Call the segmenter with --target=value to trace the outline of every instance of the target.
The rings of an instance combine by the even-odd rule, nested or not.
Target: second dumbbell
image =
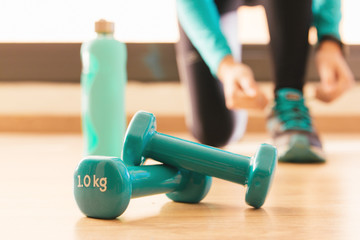
[[[141,111],[136,113],[129,125],[125,138],[122,155],[124,162],[128,165],[141,165],[145,159],[150,158],[181,169],[185,169],[207,175],[216,177],[244,185],[247,185],[247,190],[245,198],[246,202],[253,207],[258,208],[262,206],[266,197],[274,175],[277,162],[277,153],[276,148],[268,144],[262,144],[256,153],[253,157],[249,157],[225,151],[208,146],[188,141],[157,132],[155,116],[150,113]]]

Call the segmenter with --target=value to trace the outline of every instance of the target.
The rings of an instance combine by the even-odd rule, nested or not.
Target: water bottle
[[[84,156],[97,155],[121,157],[122,146],[126,127],[125,94],[127,75],[126,70],[127,52],[125,44],[115,39],[113,35],[114,31],[114,23],[105,20],[101,20],[95,23],[96,38],[88,42],[83,43],[81,47],[82,75],[81,73],[82,102],[82,126],[84,141]]]

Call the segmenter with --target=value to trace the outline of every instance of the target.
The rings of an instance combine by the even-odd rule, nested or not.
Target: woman
[[[329,102],[337,98],[354,84],[354,78],[343,56],[339,32],[339,23],[341,18],[340,5],[340,0],[269,0],[177,0],[177,8],[180,25],[180,40],[177,46],[177,56],[181,79],[189,91],[191,107],[187,120],[193,134],[200,142],[215,146],[222,146],[241,137],[246,126],[247,117],[246,112],[237,109],[257,108],[262,109],[267,105],[267,100],[255,81],[252,70],[246,65],[241,62],[241,53],[240,45],[237,40],[237,25],[236,10],[242,5],[263,5],[267,15],[270,38],[270,44],[274,66],[275,78],[275,102],[268,120],[268,129],[279,151],[279,160],[293,162],[323,162],[325,159],[320,139],[312,125],[311,117],[304,101],[303,95],[304,77],[309,45],[308,40],[309,27],[313,24],[317,28],[318,38],[316,61],[321,83],[317,91],[317,97],[321,100]]]

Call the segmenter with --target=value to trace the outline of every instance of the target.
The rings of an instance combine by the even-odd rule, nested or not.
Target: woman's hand
[[[226,105],[229,109],[237,109],[241,108],[248,109],[263,109],[267,106],[268,101],[266,97],[260,89],[257,84],[254,78],[253,72],[247,65],[240,63],[236,62],[231,55],[227,55],[220,63],[217,76],[223,84],[224,88],[225,99]]]
[[[342,53],[340,46],[336,43],[332,41],[326,41],[322,42],[316,54],[316,62],[317,68],[320,78],[320,84],[316,90],[316,97],[320,100],[326,102],[330,102],[334,100],[340,96],[346,91],[352,87],[355,83],[354,77]]]

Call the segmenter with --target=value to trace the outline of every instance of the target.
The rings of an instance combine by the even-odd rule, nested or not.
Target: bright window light
[[[175,0],[68,0],[57,1],[52,0],[0,0],[0,42],[82,42],[94,37],[94,22],[102,18],[115,22],[115,37],[126,42],[176,42],[179,37],[176,17]],[[239,38],[244,43],[267,43],[269,39],[264,10],[260,7],[245,8],[239,12]],[[343,17],[340,31],[344,42],[350,44],[360,44],[360,33],[358,26],[360,19],[360,0],[342,0]]]
[[[175,4],[174,0],[77,0],[64,0],[60,1],[38,0],[1,0],[0,5],[0,42],[82,42],[95,36],[94,29],[94,22],[102,18],[108,20],[115,22],[115,37],[123,41],[130,42],[175,42],[178,38],[178,33]]]

